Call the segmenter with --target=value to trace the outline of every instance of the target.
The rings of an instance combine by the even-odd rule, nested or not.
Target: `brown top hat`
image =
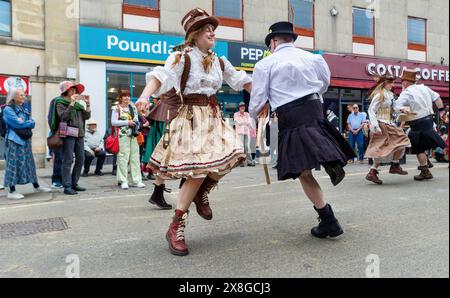
[[[413,69],[404,69],[403,73],[401,77],[402,82],[403,81],[407,81],[412,82],[414,83],[417,82],[417,70]]]
[[[201,28],[203,26],[207,24],[212,24],[215,30],[219,25],[219,19],[213,16],[211,16],[204,10],[200,8],[195,8],[187,13],[183,18],[181,23],[186,33],[185,38],[187,39],[190,33]]]

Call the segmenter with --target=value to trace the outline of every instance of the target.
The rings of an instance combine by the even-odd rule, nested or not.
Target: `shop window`
[[[0,0],[0,36],[5,36],[10,37],[11,35],[11,1],[9,0]]]
[[[243,41],[243,29],[244,25],[243,16],[243,0],[213,0],[213,14],[220,19],[220,25],[216,32],[217,37],[221,39]]]
[[[427,25],[425,19],[410,17],[408,19],[408,59],[422,61],[426,61],[427,43],[426,29]]]
[[[357,8],[353,8],[353,51],[355,54],[372,55],[372,57],[375,53],[375,20],[374,11],[372,10]]]
[[[293,23],[295,27],[296,32],[300,34],[314,37],[314,5],[313,0],[289,0],[289,21]]]
[[[159,0],[124,0],[122,9],[123,17],[123,25],[124,29],[128,29],[144,31],[156,32],[160,32],[160,7]]]

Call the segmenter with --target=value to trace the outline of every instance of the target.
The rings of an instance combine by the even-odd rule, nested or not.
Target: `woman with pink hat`
[[[251,91],[251,79],[245,72],[236,70],[226,58],[220,58],[211,50],[215,45],[216,38],[215,33],[220,21],[202,9],[196,8],[187,13],[182,22],[185,32],[186,47],[180,52],[175,52],[168,58],[164,67],[158,67],[147,75],[147,85],[139,101],[147,102],[151,95],[158,97],[175,88],[184,103],[179,110],[176,118],[172,120],[165,135],[156,148],[149,162],[149,167],[163,179],[186,179],[179,194],[177,208],[171,225],[166,235],[171,253],[182,256],[188,254],[184,233],[190,205],[193,201],[201,218],[212,220],[212,211],[209,206],[208,193],[216,186],[221,178],[245,160],[245,155],[237,140],[236,131],[222,120],[216,94],[222,86],[224,80],[236,91],[244,90]]]
[[[61,95],[55,101],[55,107],[52,114],[51,131],[58,131],[63,139],[63,144],[62,149],[63,153],[62,166],[62,180],[64,188],[64,194],[69,195],[75,195],[82,191],[86,191],[86,189],[79,186],[78,183],[84,162],[84,149],[85,123],[91,116],[90,100],[89,96],[81,96],[85,89],[82,84],[78,84],[68,81],[64,81],[59,84]],[[75,161],[72,171],[73,157],[75,153]]]

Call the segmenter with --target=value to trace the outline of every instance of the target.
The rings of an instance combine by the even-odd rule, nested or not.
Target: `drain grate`
[[[42,233],[46,233],[50,232],[68,230],[68,225],[62,217],[57,218],[41,219],[37,220],[29,221],[16,222],[3,224],[0,224],[0,239],[4,239],[9,238],[27,236]]]

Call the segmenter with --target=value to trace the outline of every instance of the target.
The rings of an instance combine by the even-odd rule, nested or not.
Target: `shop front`
[[[111,108],[117,100],[119,89],[130,89],[133,101],[137,100],[145,86],[145,74],[150,71],[156,66],[163,65],[168,57],[172,52],[173,47],[183,42],[183,37],[176,36],[101,28],[81,26],[79,39],[80,59],[80,80],[86,87],[86,94],[91,95],[92,102],[93,116],[99,124],[99,129],[105,130],[110,127],[110,114]],[[268,54],[266,46],[221,41],[217,41],[215,51],[220,56],[224,56],[238,69],[243,70],[251,75],[255,64]],[[244,92],[237,92],[231,89],[228,85],[224,84],[218,95],[220,105],[226,118],[232,118],[238,107],[239,102],[248,101],[249,95]]]
[[[325,109],[331,106],[334,112],[339,116],[341,124],[341,132],[345,127],[345,123],[350,112],[346,109],[348,105],[359,104],[365,112],[370,104],[368,101],[368,92],[375,84],[373,77],[374,74],[384,75],[388,74],[398,78],[401,76],[403,69],[409,68],[418,70],[419,83],[424,84],[440,94],[445,104],[448,105],[449,101],[449,70],[448,66],[395,60],[391,59],[382,59],[349,55],[327,53],[323,55],[329,66],[332,74],[331,85],[328,91],[324,96],[324,103]],[[401,81],[397,79],[395,83],[394,92],[398,95],[402,92]]]

